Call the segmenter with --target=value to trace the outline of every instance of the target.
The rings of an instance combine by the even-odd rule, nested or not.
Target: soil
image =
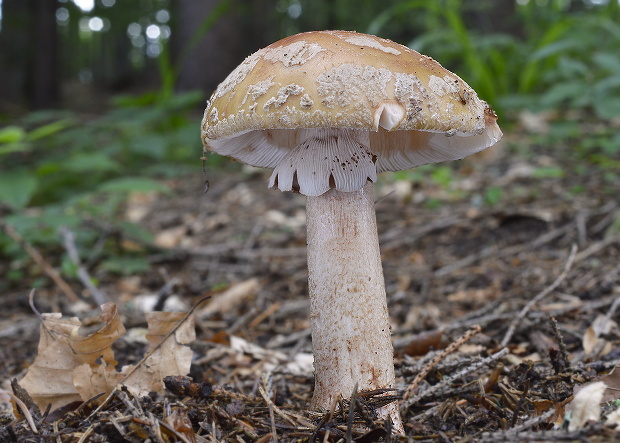
[[[385,400],[384,393],[359,392],[330,411],[308,410],[313,383],[308,315],[304,196],[266,189],[266,172],[226,166],[208,170],[209,188],[206,194],[200,175],[169,181],[175,195],[136,195],[127,204],[127,216],[149,229],[161,247],[155,248],[126,240],[123,247],[143,249],[152,264],[150,271],[129,277],[98,274],[102,289],[121,309],[127,329],[145,325],[139,304],[149,293],[164,309],[188,309],[207,294],[212,298],[196,310],[197,338],[190,378],[169,378],[167,392],[139,398],[120,388],[97,408],[96,400],[59,411],[32,413],[37,435],[21,413],[15,419],[5,414],[0,422],[0,441],[274,441],[550,441],[563,440],[612,441],[620,435],[604,418],[617,406],[618,392],[602,408],[603,419],[569,431],[567,415],[578,386],[606,377],[620,362],[620,278],[620,243],[618,178],[587,163],[577,175],[577,159],[569,153],[553,160],[551,151],[530,142],[526,150],[509,136],[491,153],[452,164],[449,183],[388,174],[376,184],[378,226],[394,342],[397,389],[393,394],[401,406],[408,438],[391,435],[389,425],[378,420],[373,410]],[[21,377],[37,353],[38,321],[28,306],[27,285],[3,296],[4,312],[0,327],[0,378],[8,391],[10,379]],[[72,312],[77,306],[51,283],[39,290],[35,300],[39,312]],[[144,351],[144,344],[122,338],[115,350],[118,361],[135,364]],[[79,281],[70,281],[74,290],[91,303]],[[234,301],[220,307],[208,304],[225,296]],[[551,166],[566,173],[544,176]]]

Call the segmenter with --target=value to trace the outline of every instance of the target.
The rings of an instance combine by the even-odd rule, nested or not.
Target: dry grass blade
[[[34,434],[39,434],[39,433],[35,424],[32,416],[27,406],[16,396],[12,392],[5,391],[7,395],[9,395],[19,408],[22,414],[26,419],[29,426]]]

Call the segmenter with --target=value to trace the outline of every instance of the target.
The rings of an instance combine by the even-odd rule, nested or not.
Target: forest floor
[[[389,426],[376,419],[373,410],[381,396],[361,392],[332,411],[308,410],[313,384],[308,311],[304,196],[266,189],[266,172],[244,169],[209,173],[209,190],[205,195],[201,176],[171,181],[175,196],[135,194],[126,205],[126,218],[150,229],[160,248],[148,249],[152,269],[140,275],[124,277],[100,276],[101,288],[117,304],[128,331],[145,326],[139,306],[151,298],[166,309],[188,310],[207,294],[212,297],[195,309],[196,339],[191,345],[194,353],[190,374],[194,385],[181,378],[165,393],[139,398],[124,390],[116,390],[97,409],[95,401],[44,418],[33,412],[31,424],[22,410],[15,419],[5,414],[0,421],[0,441],[233,441],[447,441],[618,441],[620,435],[611,417],[620,397],[620,350],[620,203],[618,170],[615,176],[570,154],[571,146],[541,147],[532,136],[525,145],[509,135],[489,154],[462,161],[429,177],[385,175],[376,186],[376,209],[394,344],[397,391],[407,437],[390,436]],[[37,354],[39,319],[31,312],[25,288],[3,295],[3,314],[0,323],[0,380],[8,391],[11,378],[20,379]],[[40,312],[58,311],[75,316],[76,305],[51,284],[37,293],[35,303]],[[610,388],[590,402],[594,420],[586,421],[573,400],[583,385],[602,379]],[[115,343],[115,357],[123,364],[137,363],[147,345],[128,334]],[[88,295],[76,280],[70,284],[88,300]]]

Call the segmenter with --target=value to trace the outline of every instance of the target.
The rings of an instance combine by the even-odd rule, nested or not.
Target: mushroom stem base
[[[329,409],[339,397],[350,398],[356,384],[359,392],[394,387],[395,382],[392,344],[385,289],[377,233],[372,182],[368,182],[362,189],[352,192],[341,192],[333,189],[320,196],[308,197],[307,201],[310,314],[315,372],[315,386],[312,407],[323,407]],[[393,403],[378,410],[380,416],[391,418],[397,430],[403,432],[397,404]]]

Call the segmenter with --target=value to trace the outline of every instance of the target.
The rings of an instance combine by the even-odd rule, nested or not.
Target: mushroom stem
[[[372,182],[368,182],[361,190],[350,192],[343,192],[332,189],[322,195],[307,198],[308,256],[310,312],[315,373],[315,386],[312,407],[330,408],[336,399],[350,397],[356,384],[360,392],[393,387],[395,383],[392,342],[377,232]],[[403,428],[397,405],[393,402],[379,409],[379,416],[385,418],[390,417],[396,430],[402,432]]]

